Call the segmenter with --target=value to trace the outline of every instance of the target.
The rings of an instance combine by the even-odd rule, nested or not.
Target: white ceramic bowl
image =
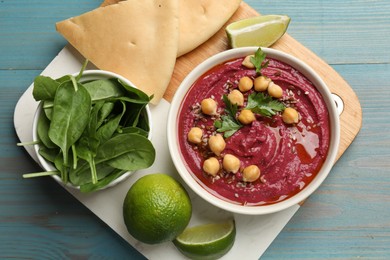
[[[93,80],[104,79],[117,78],[131,86],[136,87],[132,82],[121,76],[115,73],[107,71],[101,70],[85,70],[80,80],[81,83]],[[46,171],[53,171],[57,170],[52,163],[43,158],[39,153],[39,144],[34,145],[34,149],[37,155],[40,164],[42,168]],[[34,116],[33,123],[33,140],[38,140],[37,129],[37,124],[39,116],[42,111],[42,107],[43,106],[39,105]],[[101,189],[112,187],[128,178],[133,172],[128,171]],[[148,139],[151,140],[152,136],[152,118],[150,110],[149,105],[146,106],[146,111],[149,122],[150,129]],[[71,185],[70,183],[64,184],[61,179],[58,175],[51,175],[60,184],[70,188],[79,189],[79,187]],[[71,76],[75,77],[80,73],[76,73]]]
[[[217,65],[232,59],[246,56],[255,53],[258,47],[245,47],[225,51],[209,58],[196,67],[183,81],[179,87],[172,101],[168,117],[168,144],[171,155],[176,168],[183,179],[190,188],[198,195],[210,203],[222,209],[239,214],[258,215],[267,214],[277,212],[290,207],[303,201],[317,189],[328,175],[335,161],[338,150],[340,135],[339,117],[335,103],[329,90],[326,85],[313,69],[300,60],[288,54],[274,49],[266,48],[261,48],[269,58],[273,58],[288,64],[299,71],[311,81],[322,95],[328,108],[330,123],[330,144],[327,157],[322,167],[313,180],[303,189],[295,195],[285,200],[272,204],[256,206],[247,206],[232,203],[215,196],[205,189],[193,176],[186,167],[183,157],[181,154],[178,137],[178,117],[184,97],[195,81],[207,71]]]

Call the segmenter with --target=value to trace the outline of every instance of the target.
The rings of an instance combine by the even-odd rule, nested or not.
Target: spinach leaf
[[[106,174],[110,169],[107,169],[107,164],[109,164],[111,168],[116,168],[131,171],[146,168],[152,165],[155,159],[155,150],[149,139],[140,135],[132,133],[128,133],[124,134],[118,134],[99,146],[95,160],[98,177],[100,180],[102,174]],[[74,185],[80,185],[80,179],[84,182],[91,180],[86,176],[90,176],[89,164],[85,161],[81,161],[76,169],[70,169],[70,179]]]
[[[143,129],[144,128],[130,126],[128,127],[119,127],[117,130],[117,134],[132,133],[141,135],[148,138],[149,132]]]
[[[56,80],[58,83],[62,83],[68,81],[70,81],[72,76],[70,75],[65,75],[61,77],[56,79]]]
[[[89,183],[93,183],[91,177],[91,173],[90,164],[86,161],[81,159],[78,164],[78,168],[76,169],[70,169],[69,174],[69,179],[72,184],[78,186],[83,185]],[[96,170],[97,178],[98,181],[106,177],[106,176],[111,174],[111,173],[116,169],[104,162],[96,164],[96,162],[95,161],[95,166]]]
[[[96,162],[106,162],[113,167],[124,170],[133,171],[140,169],[147,168],[152,165],[155,159],[155,150],[150,140],[144,137],[137,134],[129,133],[124,134],[120,134],[116,135],[100,146],[98,152],[96,156]]]
[[[152,96],[150,97],[145,94],[144,92],[129,85],[122,81],[123,80],[118,79],[118,82],[123,86],[126,91],[127,89],[127,94],[126,96],[135,100],[148,102],[154,97]]]
[[[126,110],[126,105],[124,102],[120,102],[120,103],[122,106],[122,112],[113,118],[109,120],[98,129],[97,132],[96,136],[98,140],[102,143],[103,143],[113,136],[114,132],[115,133],[119,126],[119,124],[123,115],[125,114]]]
[[[122,175],[127,172],[127,171],[116,169],[117,170],[113,170],[110,174],[103,178],[99,180],[97,184],[88,183],[81,185],[80,188],[81,192],[91,192],[102,188],[106,186],[116,179]]]
[[[60,149],[56,148],[48,148],[44,146],[40,146],[40,147],[39,151],[38,151],[40,155],[48,161],[54,163],[55,159],[58,155],[60,153]]]
[[[140,104],[130,103],[126,103],[126,109],[127,111],[123,117],[121,124],[124,126],[137,126],[139,122],[139,120],[141,116],[142,111],[145,109],[146,105],[147,104]]]
[[[52,118],[48,135],[52,142],[59,146],[63,154],[63,164],[68,167],[68,153],[69,149],[80,137],[88,123],[91,106],[91,99],[87,90],[80,84],[73,80],[62,83],[57,90],[54,103]]]
[[[53,148],[57,147],[51,140],[48,135],[48,133],[50,126],[50,120],[49,120],[43,110],[41,112],[38,119],[37,126],[37,134],[40,141],[48,148]]]
[[[36,101],[47,100],[53,100],[55,96],[58,87],[59,87],[60,83],[52,79],[52,78],[40,75],[35,78],[34,81],[33,96]]]
[[[61,178],[61,180],[65,183],[69,182],[68,181],[68,168],[64,164],[62,152],[61,150],[55,158],[54,161],[55,168],[57,168],[60,174]]]
[[[47,160],[53,163],[58,170],[52,172],[25,174],[26,178],[59,174],[64,183],[69,181],[72,185],[79,186],[82,192],[88,192],[96,190],[105,186],[126,172],[146,168],[152,165],[155,159],[155,149],[147,137],[150,130],[149,121],[147,115],[146,106],[152,98],[148,96],[143,92],[117,79],[94,80],[83,84],[79,83],[81,77],[87,63],[86,61],[77,77],[66,75],[55,80],[40,75],[35,79],[34,90],[34,98],[41,100],[43,111],[38,120],[38,136],[41,142],[39,153]]]
[[[103,106],[100,110],[98,114],[97,121],[97,128],[98,128],[106,121],[108,116],[110,115],[114,108],[114,102],[108,102],[106,101]]]
[[[142,129],[148,133],[150,132],[150,124],[149,119],[147,115],[146,107],[145,106],[139,114],[138,121],[136,127],[137,127]]]
[[[83,84],[89,93],[91,97],[92,101],[103,100],[109,99],[112,98],[116,98],[124,96],[125,92],[125,91],[121,85],[114,79],[100,79],[102,80],[97,80],[88,82]]]
[[[87,161],[89,164],[91,171],[91,179],[93,184],[97,183],[98,179],[94,160],[98,147],[100,143],[99,138],[98,140],[96,132],[97,126],[97,119],[98,113],[103,106],[105,102],[101,101],[95,104],[92,109],[89,122],[81,137],[76,144],[76,148],[77,156]]]

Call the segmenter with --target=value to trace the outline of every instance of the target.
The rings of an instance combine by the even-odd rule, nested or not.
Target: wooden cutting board
[[[347,82],[330,66],[315,54],[286,33],[280,40],[271,47],[288,53],[302,60],[314,69],[325,82],[329,88],[331,92],[340,97],[344,104],[344,109],[340,117],[340,128],[341,134],[339,150],[337,157],[338,160],[352,142],[360,130],[362,123],[362,110],[357,96]],[[183,79],[187,76],[189,72],[206,59],[213,55],[225,50],[229,48],[225,30],[226,25],[232,22],[242,19],[260,15],[257,11],[244,2],[242,2],[239,8],[227,23],[212,37],[206,42],[192,51],[178,58],[176,63],[172,78],[164,96],[165,99],[170,102]],[[119,2],[121,0],[106,0],[101,4],[103,6]]]
[[[340,117],[340,144],[337,159],[339,159],[357,135],[362,125],[362,110],[357,96],[347,82],[330,66],[315,54],[286,33],[280,40],[271,47],[288,53],[302,60],[314,69],[325,82],[329,88],[331,92],[339,96],[344,103],[344,109]],[[178,58],[175,67],[173,75],[167,90],[165,93],[164,98],[170,102],[183,79],[187,76],[189,72],[206,59],[215,54],[228,49],[228,43],[225,31],[225,25],[215,35],[202,45],[190,52]],[[236,12],[226,24],[242,19],[261,15],[243,1]]]

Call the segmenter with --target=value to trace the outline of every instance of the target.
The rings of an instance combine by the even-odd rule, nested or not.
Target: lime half
[[[233,245],[235,240],[236,230],[234,220],[230,220],[225,222],[208,224],[196,226],[188,228],[173,241],[174,245],[186,256],[192,259],[216,259],[221,257],[229,251]]]
[[[258,16],[237,21],[230,24],[225,29],[228,37],[229,43],[232,48],[251,46],[268,47],[270,46],[283,36],[287,29],[290,22],[290,17],[285,15],[266,15],[262,16]]]

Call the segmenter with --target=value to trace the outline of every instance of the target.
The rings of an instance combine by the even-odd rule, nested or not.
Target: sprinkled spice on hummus
[[[289,65],[271,58],[266,58],[260,49],[252,56],[235,59],[216,66],[200,77],[193,85],[184,99],[179,116],[179,136],[180,148],[186,163],[196,180],[210,192],[226,200],[245,205],[260,205],[271,204],[289,198],[304,188],[316,175],[325,160],[328,151],[330,134],[327,108],[321,95],[307,78]],[[248,58],[256,67],[248,66]]]

